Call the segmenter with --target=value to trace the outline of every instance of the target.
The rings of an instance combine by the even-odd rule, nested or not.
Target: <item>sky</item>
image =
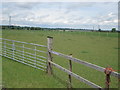
[[[9,25],[9,16],[11,16],[11,23],[12,25],[29,26],[41,27],[54,28],[75,28],[80,29],[78,28],[89,29],[94,29],[98,30],[98,26],[100,26],[100,28],[106,30],[110,30],[115,27],[116,28],[118,28],[118,2],[3,2],[1,7],[0,5],[0,9],[2,9],[2,11],[0,14],[0,21],[3,21],[0,24],[5,25]]]

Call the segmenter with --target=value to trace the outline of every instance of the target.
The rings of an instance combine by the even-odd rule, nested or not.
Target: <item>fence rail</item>
[[[89,81],[78,75],[68,70],[57,64],[50,61],[49,61],[52,65],[56,67],[65,72],[74,77],[82,82],[83,82],[89,85],[94,88],[99,88],[97,89],[103,88]]]
[[[52,43],[53,37],[49,37],[48,35],[47,40],[47,46],[43,45],[42,45],[31,43],[24,42],[12,40],[0,38],[0,40],[2,40],[2,42],[1,42],[0,43],[2,43],[2,52],[0,55],[2,55],[3,56],[19,62],[41,70],[45,71],[50,75],[54,74],[53,73],[52,66],[54,66],[59,69],[65,72],[69,75],[69,80],[70,86],[72,82],[71,81],[71,76],[72,76],[81,81],[82,82],[83,82],[92,87],[95,88],[102,90],[103,88],[101,86],[97,85],[94,83],[76,74],[72,72],[72,61],[76,62],[77,63],[82,64],[86,66],[94,69],[98,71],[105,72],[105,68],[102,67],[88,62],[84,61],[81,60],[68,55],[63,54],[52,50]],[[69,62],[70,66],[69,64],[70,67],[69,70],[53,62],[52,57],[53,59],[52,54],[54,54],[58,56],[66,58],[70,63]],[[107,82],[106,86],[108,86],[105,88],[109,88],[109,84],[108,80],[110,77],[110,75],[115,77],[119,79],[120,79],[120,73],[115,72],[111,72],[108,76],[106,73],[106,82]],[[38,46],[39,47],[45,48],[45,51],[41,50],[38,50]],[[25,46],[26,44],[29,45],[33,45],[31,46],[35,48],[34,49],[30,47]],[[19,45],[15,44],[17,43],[21,44]],[[46,55],[41,55],[41,54],[45,54]],[[72,86],[68,87],[71,88],[72,88]],[[47,58],[46,56],[47,54]]]
[[[70,56],[57,52],[50,50],[52,51],[48,51],[51,52],[53,54],[60,56],[72,61],[82,64],[89,67],[97,70],[103,72],[105,71],[105,68],[102,67],[91,63],[89,63],[85,61],[79,60],[81,59],[74,58]],[[115,77],[120,79],[120,73],[115,72],[111,72],[111,75]]]
[[[39,69],[43,71],[46,71],[47,67],[46,60],[47,60],[46,55],[47,52],[46,51],[38,50],[37,48],[41,47],[46,49],[47,50],[46,46],[47,47],[48,46],[36,44],[24,42],[13,40],[6,39],[0,38],[2,42],[1,41],[0,43],[2,43],[2,51],[1,55],[10,59],[12,59],[19,62],[32,67]],[[44,53],[45,55],[46,56],[41,56],[38,54],[36,53]],[[27,47],[29,45],[31,45],[31,47]],[[26,48],[25,46],[26,45]]]
[[[59,65],[53,62],[52,59],[52,57],[53,59],[52,54],[54,54],[58,56],[66,58],[68,60],[73,61],[77,63],[82,64],[89,67],[102,72],[105,72],[106,76],[106,87],[104,88],[108,88],[108,90],[109,90],[109,84],[110,75],[111,75],[119,79],[120,79],[120,73],[114,72],[109,71],[111,70],[107,70],[107,74],[105,71],[106,68],[101,67],[97,65],[84,61],[80,60],[81,59],[74,58],[70,56],[57,52],[53,51],[52,48],[52,42],[53,38],[52,37],[48,37],[48,64],[47,62],[48,66],[48,70],[47,68],[49,74],[52,74],[53,70],[52,72],[52,66],[50,65],[52,65],[61,70],[69,74],[70,77],[70,75],[74,77],[82,82],[83,82],[90,86],[94,88],[96,88],[100,90],[104,90],[105,89],[100,86],[95,84],[96,83],[91,82],[80,76],[76,74],[71,71],[66,69]],[[71,82],[69,82],[70,84],[71,86]],[[70,65],[68,66],[71,66],[71,62]],[[70,85],[69,87],[71,87]]]
[[[20,43],[24,44],[28,44],[38,46],[42,47],[46,47],[48,46],[42,45],[31,43],[24,42],[20,41],[12,40],[8,39],[0,38],[2,40],[11,41]]]

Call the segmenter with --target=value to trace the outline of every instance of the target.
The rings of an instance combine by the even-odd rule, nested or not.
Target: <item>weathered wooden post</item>
[[[53,73],[52,68],[52,66],[50,62],[48,61],[52,61],[52,56],[50,51],[52,50],[52,43],[53,37],[47,36],[47,47],[48,51],[47,56],[48,54],[47,63],[47,70],[46,70],[49,75],[51,75]]]
[[[109,90],[110,82],[110,76],[111,72],[112,72],[110,67],[107,67],[107,69],[106,67],[104,72],[106,75],[106,83],[105,81],[106,87],[105,86],[106,90]]]
[[[72,81],[70,73],[69,76],[69,88],[72,88],[72,83],[71,85]],[[69,60],[69,69],[72,73],[72,62],[73,61]],[[72,57],[72,54],[70,54],[70,57]]]

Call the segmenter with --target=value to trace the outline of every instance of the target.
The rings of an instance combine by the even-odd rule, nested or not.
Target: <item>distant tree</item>
[[[11,27],[11,29],[16,29],[13,27]]]
[[[21,29],[24,29],[24,27],[21,27]]]
[[[2,29],[5,29],[4,25],[3,27],[2,25]]]
[[[116,32],[116,28],[112,28],[111,32]]]
[[[20,28],[21,27],[17,27],[18,31]]]
[[[34,27],[31,27],[31,30],[34,30]]]
[[[101,32],[101,29],[97,30],[100,32]]]

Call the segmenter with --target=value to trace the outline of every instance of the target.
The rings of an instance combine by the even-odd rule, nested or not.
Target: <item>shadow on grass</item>
[[[120,48],[113,47],[115,48],[113,49],[120,49]]]
[[[66,87],[66,90],[68,86],[66,81],[63,80],[54,73],[53,72],[53,77],[57,80],[64,86]]]
[[[89,53],[86,51],[81,51],[81,53]]]

